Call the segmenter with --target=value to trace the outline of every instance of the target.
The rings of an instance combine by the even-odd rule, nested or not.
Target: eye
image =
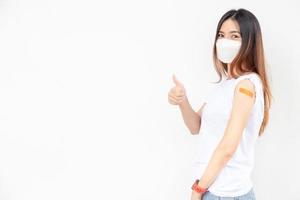
[[[221,33],[218,33],[218,38],[224,37],[225,36]]]
[[[241,37],[238,35],[232,35],[232,38],[235,39],[239,39]]]

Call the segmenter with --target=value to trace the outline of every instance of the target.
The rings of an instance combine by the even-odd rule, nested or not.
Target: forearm
[[[192,108],[187,98],[186,98],[179,107],[185,124],[188,128],[192,134],[196,133],[199,131],[200,127],[200,122],[201,124],[200,117]]]
[[[199,176],[200,180],[198,184],[200,187],[207,188],[212,184],[218,175],[224,167],[228,161],[232,158],[232,151],[227,150],[222,148],[217,148],[214,152],[201,178]]]

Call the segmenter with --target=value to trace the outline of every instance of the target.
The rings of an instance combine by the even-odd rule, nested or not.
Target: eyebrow
[[[239,33],[240,35],[240,32],[238,31],[231,31],[228,33]],[[225,33],[223,31],[219,31],[219,33]]]

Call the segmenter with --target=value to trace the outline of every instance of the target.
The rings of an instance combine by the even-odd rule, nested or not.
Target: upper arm
[[[231,154],[235,152],[241,138],[243,131],[246,126],[252,109],[256,98],[255,91],[255,86],[248,78],[243,80],[239,81],[235,88],[231,113],[225,131],[224,135],[219,145],[219,147]]]

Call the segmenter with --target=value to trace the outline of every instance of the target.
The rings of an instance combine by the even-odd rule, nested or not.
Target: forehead
[[[222,25],[220,29],[221,32],[225,32],[238,31],[239,33],[240,29],[238,24],[234,19],[233,21],[230,17],[229,19],[225,20]]]

